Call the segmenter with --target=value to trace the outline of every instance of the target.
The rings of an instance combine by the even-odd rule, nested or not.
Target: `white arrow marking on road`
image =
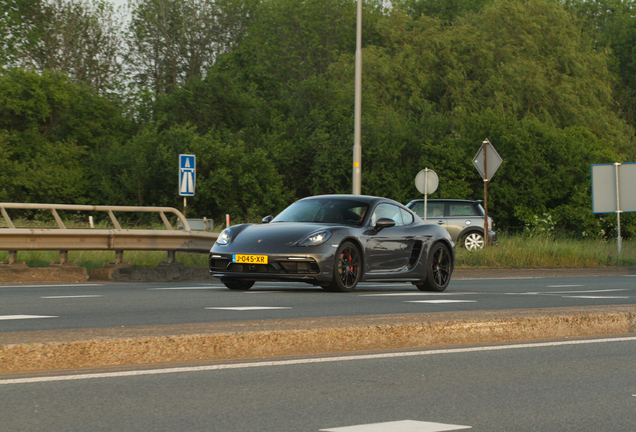
[[[0,316],[0,320],[10,320],[29,319],[52,318],[57,318],[60,316],[47,316],[27,315],[7,315],[3,316]]]

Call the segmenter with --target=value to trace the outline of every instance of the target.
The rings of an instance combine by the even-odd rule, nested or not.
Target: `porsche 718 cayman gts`
[[[248,290],[258,281],[299,281],[321,286],[330,291],[349,292],[354,290],[359,282],[410,282],[423,291],[444,291],[449,284],[454,267],[455,245],[447,231],[438,225],[426,224],[408,208],[392,200],[376,197],[352,195],[326,195],[305,198],[295,202],[274,218],[270,216],[265,217],[262,224],[242,224],[227,228],[220,234],[209,255],[210,272],[231,290]]]

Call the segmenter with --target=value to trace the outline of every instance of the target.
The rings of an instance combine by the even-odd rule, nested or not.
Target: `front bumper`
[[[330,282],[333,276],[333,255],[327,254],[294,255],[286,254],[268,254],[268,264],[256,264],[236,263],[232,260],[234,253],[221,253],[212,251],[209,256],[209,267],[211,276],[218,278],[269,281],[298,281],[316,284],[320,284]]]

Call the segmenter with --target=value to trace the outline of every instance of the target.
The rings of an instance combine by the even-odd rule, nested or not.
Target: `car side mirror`
[[[378,232],[385,228],[394,227],[396,223],[394,220],[387,218],[381,218],[377,220],[375,227],[374,227],[376,232]]]
[[[262,223],[265,224],[266,224],[272,221],[273,220],[273,216],[269,215],[267,216],[262,219]]]

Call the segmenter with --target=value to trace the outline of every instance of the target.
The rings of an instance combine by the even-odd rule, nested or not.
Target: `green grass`
[[[499,246],[492,246],[476,252],[470,252],[463,248],[457,247],[456,268],[587,268],[610,267],[636,267],[636,243],[632,240],[624,240],[622,244],[621,257],[618,257],[617,245],[616,241],[609,241],[585,239],[583,240],[554,237],[544,238],[500,235],[498,237]]]

